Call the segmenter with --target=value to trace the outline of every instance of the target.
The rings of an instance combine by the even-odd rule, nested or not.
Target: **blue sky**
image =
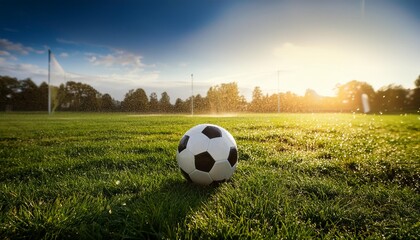
[[[1,0],[0,19],[0,75],[9,75],[21,79],[30,77],[37,83],[47,80],[47,49],[51,49],[58,61],[67,73],[66,79],[88,83],[103,93],[110,93],[114,98],[122,100],[125,93],[134,88],[144,88],[147,93],[168,91],[173,103],[177,97],[185,99],[191,94],[189,85],[190,75],[194,74],[195,92],[204,95],[210,86],[226,82],[236,81],[242,93],[249,99],[254,86],[260,86],[265,93],[276,93],[278,77],[280,92],[291,91],[302,95],[308,87],[323,95],[333,95],[335,86],[354,79],[371,83],[375,89],[393,83],[411,88],[420,71],[420,1],[410,0],[327,0],[231,1],[211,0],[195,1],[189,0],[143,1],[43,1]]]

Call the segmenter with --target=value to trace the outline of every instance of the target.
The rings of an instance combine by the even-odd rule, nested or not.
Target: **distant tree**
[[[200,94],[196,94],[198,95],[194,96],[194,112],[199,113],[209,112],[209,108],[208,99],[206,97],[202,97]]]
[[[179,113],[186,113],[188,111],[187,106],[188,103],[185,100],[185,103],[182,99],[178,98],[177,98],[175,102],[174,108],[174,112]]]
[[[361,82],[356,80],[353,80],[345,84],[337,86],[337,98],[340,102],[341,108],[344,111],[355,111],[353,112],[363,111],[363,107],[361,98],[362,94],[367,94],[370,103],[373,104],[375,96],[375,92],[371,86],[365,82]]]
[[[30,79],[19,80],[6,76],[0,76],[0,110],[6,110],[29,111],[35,111],[46,110],[47,94],[43,93],[41,88],[39,88],[44,86],[42,85],[39,87]]]
[[[48,109],[48,85],[46,82],[42,82],[39,87],[39,96],[37,105],[39,106],[39,110],[42,111],[47,111]]]
[[[307,89],[303,98],[304,103],[304,107],[306,111],[311,112],[318,112],[321,99],[321,95],[320,97],[315,91],[311,89]]]
[[[101,94],[95,89],[91,86],[80,82],[68,81],[65,85],[60,86],[59,90],[57,95],[59,99],[59,105],[61,110],[76,111],[99,111],[100,107],[99,99],[101,98]]]
[[[417,79],[414,81],[415,87],[411,92],[409,98],[409,108],[410,110],[414,110],[419,111],[420,109],[420,74]]]
[[[400,85],[394,85],[392,84],[381,88],[377,91],[377,95],[376,100],[377,98],[376,106],[379,111],[384,112],[400,112],[405,110],[407,109],[409,100],[408,101],[409,90],[405,89]]]
[[[153,92],[150,94],[149,101],[149,111],[152,112],[158,112],[159,110],[159,104],[158,97],[156,93],[157,92]]]
[[[148,111],[148,99],[146,94],[144,90],[140,88],[139,88],[135,90],[134,89],[130,90],[125,96],[124,100],[122,103],[122,107],[123,111],[136,112],[144,112]]]
[[[237,83],[233,82],[232,83],[222,84],[221,83],[220,89],[222,97],[222,102],[224,107],[223,111],[230,112],[238,112],[241,108],[241,98],[237,84]]]
[[[216,113],[220,111],[220,98],[219,93],[217,89],[217,85],[216,87],[210,87],[208,91],[207,92],[207,97],[209,101],[209,104],[210,112]]]
[[[263,106],[264,96],[259,86],[255,87],[252,93],[252,101],[251,101],[249,110],[253,112],[260,112],[264,111]]]
[[[241,95],[239,99],[239,107],[238,111],[242,112],[246,112],[248,108],[248,104],[246,99],[244,95]],[[208,102],[206,97],[205,99],[207,104],[207,102]]]
[[[262,108],[264,112],[277,112],[277,105],[278,103],[277,94],[274,94],[270,95],[266,94],[263,99],[263,106]]]
[[[207,95],[211,111],[216,112],[237,112],[242,108],[241,103],[242,103],[238,88],[237,83],[233,82],[231,83],[223,84],[212,87],[208,90]]]
[[[39,106],[36,104],[40,101],[38,100],[39,96],[39,91],[38,87],[32,80],[28,78],[29,79],[21,80],[19,82],[19,91],[15,93],[15,95],[13,99],[14,103],[14,110],[24,111],[28,111],[39,110]]]
[[[282,94],[281,92],[280,97],[280,111],[283,112],[301,112],[303,109],[303,98],[298,96],[295,94],[289,91],[287,92]]]
[[[268,95],[268,94],[264,95],[259,87],[255,87],[252,94],[252,100],[249,106],[248,111],[255,112],[278,112],[278,108],[279,102],[278,96],[280,96],[280,112],[295,112],[301,110],[302,101],[298,97],[298,96],[290,92],[277,94]]]
[[[159,108],[160,112],[172,112],[172,106],[170,102],[170,98],[167,92],[163,92],[159,101]]]
[[[67,82],[66,84],[62,84],[61,83],[59,87],[54,86],[50,86],[48,91],[50,91],[49,97],[51,98],[51,108],[53,112],[57,109],[62,110],[70,110],[71,106],[71,101],[75,101],[73,100],[68,100],[72,98],[67,95],[67,87],[66,89]],[[79,99],[75,102],[80,103],[80,99]]]
[[[114,103],[116,101],[107,93],[103,95],[102,95],[100,103],[101,106],[100,107],[101,111],[109,112],[114,111],[116,107]]]
[[[19,81],[15,78],[14,78],[7,76],[0,76],[0,110],[12,110],[13,108],[13,99],[15,95],[15,94],[19,92]]]

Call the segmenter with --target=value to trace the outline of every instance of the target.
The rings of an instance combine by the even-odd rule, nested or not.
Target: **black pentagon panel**
[[[228,159],[229,162],[232,167],[236,164],[238,158],[237,153],[237,149],[235,147],[231,147],[230,150],[229,154]]]
[[[195,156],[195,165],[196,169],[205,172],[209,172],[212,168],[215,163],[215,161],[211,155],[207,152],[203,152]]]
[[[214,126],[208,126],[204,128],[202,132],[205,135],[210,139],[220,137],[222,137],[222,133],[220,129]]]
[[[192,182],[192,180],[189,175],[190,174],[188,174],[183,170],[181,168],[181,172],[182,174],[185,178],[185,180],[186,178],[188,182]]]
[[[178,151],[179,153],[185,149],[186,149],[189,138],[189,136],[185,135],[184,135],[182,139],[181,139],[178,147]]]

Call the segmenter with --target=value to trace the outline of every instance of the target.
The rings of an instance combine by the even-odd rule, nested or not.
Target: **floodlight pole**
[[[278,69],[277,74],[277,90],[278,106],[278,113],[280,113],[280,99],[279,84],[279,76],[280,72]]]
[[[51,114],[51,91],[50,74],[51,57],[51,51],[52,50],[48,49],[48,114]]]
[[[191,99],[191,114],[193,117],[194,113],[194,99],[193,101],[194,97],[194,93],[193,82],[193,74],[191,74],[191,94],[192,92]]]

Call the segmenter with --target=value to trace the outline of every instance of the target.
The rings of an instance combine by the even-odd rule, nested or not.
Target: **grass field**
[[[4,114],[0,114],[0,239],[35,238],[117,238],[245,239],[356,238],[381,238],[414,239],[420,237],[420,119],[418,115],[375,116],[371,115],[329,114],[240,115],[235,117],[141,116],[118,114],[57,114],[50,116],[39,114]],[[216,186],[200,187],[187,183],[179,171],[175,157],[179,140],[188,129],[199,123],[214,123],[226,128],[237,140],[239,152],[239,165],[231,181]]]

